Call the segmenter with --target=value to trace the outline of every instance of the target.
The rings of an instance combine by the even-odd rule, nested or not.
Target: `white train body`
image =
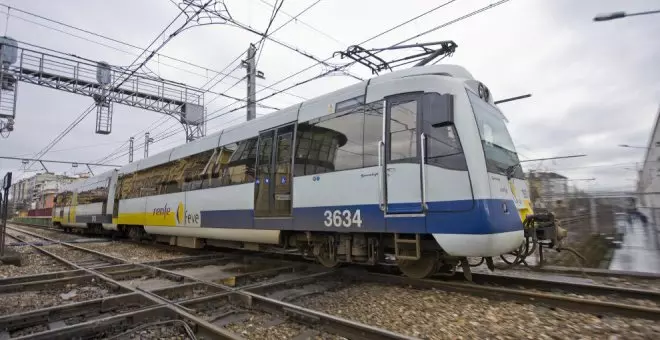
[[[64,226],[74,227],[98,223],[106,229],[143,232],[179,245],[198,247],[206,243],[243,247],[274,247],[307,249],[316,256],[342,262],[377,262],[388,252],[401,259],[418,260],[428,250],[445,259],[472,256],[492,257],[518,248],[523,240],[522,218],[531,212],[527,188],[502,114],[494,105],[486,87],[477,81],[462,67],[449,65],[417,67],[380,76],[227,129],[88,180],[87,185],[107,181],[107,201],[103,204],[76,205],[75,198],[55,209],[64,218],[53,220]],[[75,184],[63,191],[76,192]]]

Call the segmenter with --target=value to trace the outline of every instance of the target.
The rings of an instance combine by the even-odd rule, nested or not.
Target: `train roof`
[[[108,179],[113,176],[113,172],[118,171],[113,169],[96,175],[91,177],[79,179],[75,180],[71,183],[64,184],[57,192],[70,191],[81,188],[89,184],[103,182],[108,183]]]
[[[335,104],[364,94],[365,88],[370,84],[377,84],[401,78],[423,75],[437,75],[468,80],[474,80],[472,74],[463,67],[456,65],[443,64],[415,67],[396,71],[372,78],[314,98],[253,120],[244,122],[213,133],[207,136],[126,165],[119,169],[119,175],[149,168],[221,146],[258,136],[258,132],[296,121],[306,121],[327,115],[329,110],[333,109]],[[471,81],[465,83],[471,87]]]

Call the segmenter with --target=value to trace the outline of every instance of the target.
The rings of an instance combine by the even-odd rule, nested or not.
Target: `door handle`
[[[426,176],[427,178],[426,171],[426,142],[427,138],[425,133],[421,133],[420,140],[421,138],[421,163],[420,161],[421,169],[421,187],[422,185],[421,199],[422,207],[426,210],[428,209],[427,204],[427,199]]]
[[[384,154],[384,143],[382,140],[378,142],[378,158],[379,190],[379,203],[380,209],[386,213],[387,203],[386,190],[385,188],[387,183],[386,174],[386,165],[383,158]]]

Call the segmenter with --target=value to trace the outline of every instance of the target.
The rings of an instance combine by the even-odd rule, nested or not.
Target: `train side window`
[[[227,168],[231,158],[233,154],[237,151],[239,147],[238,143],[232,143],[222,147],[219,151],[216,159],[215,164],[212,168],[211,173],[211,177],[209,183],[211,188],[215,187],[219,187],[223,185],[223,178],[228,178],[227,172]],[[245,147],[243,145],[243,150]]]
[[[226,167],[223,172],[221,183],[223,186],[227,185],[240,184],[254,182],[255,172],[257,137],[253,137],[239,142],[235,152],[233,152]]]
[[[298,126],[296,154],[294,169],[294,176],[299,176],[352,169],[361,168],[363,164],[363,135],[364,111],[362,106],[358,106],[347,111],[334,114],[309,123],[303,123]]]
[[[327,169],[329,171],[338,171],[351,169],[362,168],[363,164],[364,116],[364,110],[363,106],[359,106],[351,111],[343,113],[335,117],[332,117],[317,124],[317,126],[327,129],[325,136],[318,155],[319,164],[327,162],[333,166]]]
[[[180,160],[185,166],[183,170],[183,191],[188,191],[201,189],[204,179],[206,178],[204,170],[208,170],[208,166],[212,159],[213,155],[216,153],[215,149],[211,149],[192,155]]]
[[[380,100],[375,102],[369,103],[365,107],[365,112],[363,154],[363,166],[367,167],[378,166],[378,142],[382,140],[383,132],[383,101]]]

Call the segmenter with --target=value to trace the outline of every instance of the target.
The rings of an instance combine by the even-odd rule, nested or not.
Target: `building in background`
[[[54,198],[59,188],[63,185],[70,183],[82,177],[74,177],[63,175],[58,175],[48,172],[37,174],[33,176],[14,183],[11,188],[12,215],[23,213],[26,214],[28,210],[50,208],[54,205]]]
[[[528,185],[530,189],[530,197],[536,209],[554,209],[564,204],[569,195],[568,178],[554,172],[539,172],[533,171],[528,174]]]
[[[636,204],[638,209],[649,218],[649,220],[657,225],[660,221],[660,128],[659,124],[660,112],[659,108],[646,150],[645,157],[641,167],[638,172],[637,189],[637,200]]]

